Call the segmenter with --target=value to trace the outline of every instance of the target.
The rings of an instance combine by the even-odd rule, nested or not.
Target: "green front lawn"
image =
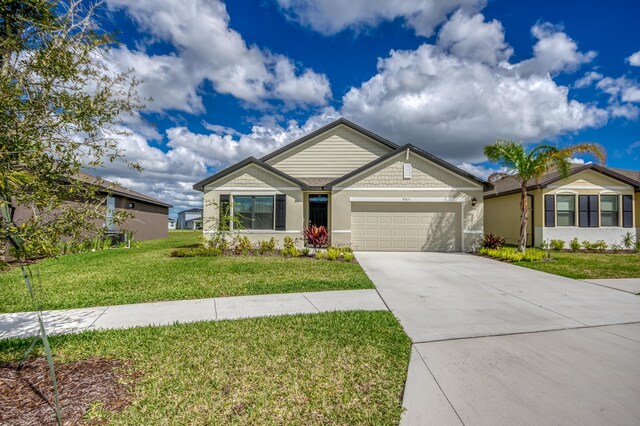
[[[410,340],[390,312],[342,312],[201,323],[111,331],[92,332],[51,338],[57,362],[61,363],[98,357],[133,361],[130,368],[139,374],[130,405],[121,412],[107,412],[96,406],[88,415],[91,421],[100,424],[300,424],[364,424],[397,425],[400,419],[402,394],[410,353]],[[0,362],[17,360],[29,344],[29,340],[0,340]]]
[[[228,256],[211,257],[172,258],[168,255],[174,248],[197,243],[197,234],[190,232],[176,232],[166,239],[143,242],[139,248],[110,250],[71,255],[43,261],[32,266],[42,309],[62,309],[158,301],[276,293],[374,288],[372,284],[360,266],[354,263],[321,261],[275,257]],[[0,273],[0,312],[12,312],[33,310],[19,270]]]
[[[520,262],[514,263],[517,265],[570,278],[579,279],[620,278],[640,278],[640,254],[615,254],[591,253],[551,252],[551,257],[554,261],[546,262]]]

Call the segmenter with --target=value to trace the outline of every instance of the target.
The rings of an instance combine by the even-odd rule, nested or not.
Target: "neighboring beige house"
[[[244,230],[238,231],[254,241],[276,238],[281,244],[285,236],[296,238],[300,245],[304,244],[303,229],[311,224],[328,226],[332,246],[350,246],[357,250],[398,251],[470,251],[477,247],[483,236],[483,191],[489,187],[487,183],[412,145],[399,146],[344,119],[339,119],[260,159],[248,158],[194,185],[194,189],[204,192],[204,235],[214,232],[219,213],[218,205],[228,205],[241,218]]]
[[[571,176],[563,179],[555,172],[548,173],[539,180],[528,185],[529,207],[528,241],[533,245],[540,246],[548,240],[558,239],[567,243],[576,237],[581,242],[585,240],[592,242],[603,240],[608,244],[620,244],[624,235],[629,231],[640,239],[640,172],[627,170],[609,168],[593,164],[572,166]],[[494,183],[494,188],[485,192],[484,225],[486,233],[492,233],[506,238],[507,242],[514,244],[518,241],[520,221],[520,203],[521,189],[515,179],[508,177]]]

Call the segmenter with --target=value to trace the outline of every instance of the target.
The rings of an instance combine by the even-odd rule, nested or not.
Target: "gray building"
[[[184,229],[195,230],[202,229],[203,208],[192,208],[178,213],[176,225],[176,229]]]

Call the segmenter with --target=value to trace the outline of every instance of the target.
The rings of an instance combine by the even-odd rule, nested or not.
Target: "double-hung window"
[[[557,222],[557,226],[575,226],[575,195],[557,195],[556,198]]]
[[[274,196],[242,196],[233,196],[233,213],[239,220],[243,229],[250,230],[274,230]]]
[[[616,195],[601,195],[600,200],[600,218],[601,226],[619,226],[619,197]]]

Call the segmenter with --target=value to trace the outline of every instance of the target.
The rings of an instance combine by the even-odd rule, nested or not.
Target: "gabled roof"
[[[336,185],[362,173],[375,166],[382,163],[387,160],[408,150],[450,171],[476,183],[482,186],[486,189],[492,187],[489,183],[431,154],[411,144],[406,144],[387,154],[341,177],[330,182],[323,186],[328,190]]]
[[[274,174],[299,186],[303,189],[307,189],[310,187],[303,182],[269,165],[260,160],[253,157],[250,157],[225,169],[193,185],[193,189],[199,191],[204,191],[204,187],[208,184],[217,180],[244,167],[252,164],[262,168]]]
[[[400,146],[369,131],[343,118],[340,118],[285,146],[259,159],[250,157],[215,174],[193,185],[194,190],[204,191],[204,187],[208,184],[215,181],[248,165],[253,164],[297,185],[303,190],[329,190],[335,185],[361,173],[388,159],[408,150],[448,170],[482,186],[486,189],[491,188],[491,184],[429,153],[411,144]],[[269,165],[266,161],[279,155],[305,142],[340,125],[344,125],[367,136],[393,150],[392,151],[343,176],[334,178],[295,178]]]
[[[376,141],[394,150],[398,148],[398,145],[366,129],[361,127],[350,121],[344,118],[340,118],[302,137],[264,156],[259,160],[263,161],[267,161],[316,137],[340,125],[343,125],[363,134]]]
[[[178,213],[178,214],[183,213],[202,213],[203,211],[203,209],[201,208],[192,208],[190,209],[184,210]]]
[[[130,189],[118,184],[84,172],[79,172],[75,178],[87,184],[100,188],[105,192],[111,194],[125,197],[136,200],[169,208],[173,207],[172,205],[141,193]]]
[[[593,170],[630,185],[637,191],[640,190],[640,172],[621,169],[613,169],[592,163],[581,165],[572,165],[570,175],[574,175],[587,170]],[[513,177],[505,177],[493,183],[495,189],[485,192],[484,197],[489,198],[516,193],[520,193],[521,189],[519,182]],[[544,188],[554,183],[564,179],[557,170],[552,170],[543,176],[537,181],[529,181],[527,184],[527,190],[539,189]]]

